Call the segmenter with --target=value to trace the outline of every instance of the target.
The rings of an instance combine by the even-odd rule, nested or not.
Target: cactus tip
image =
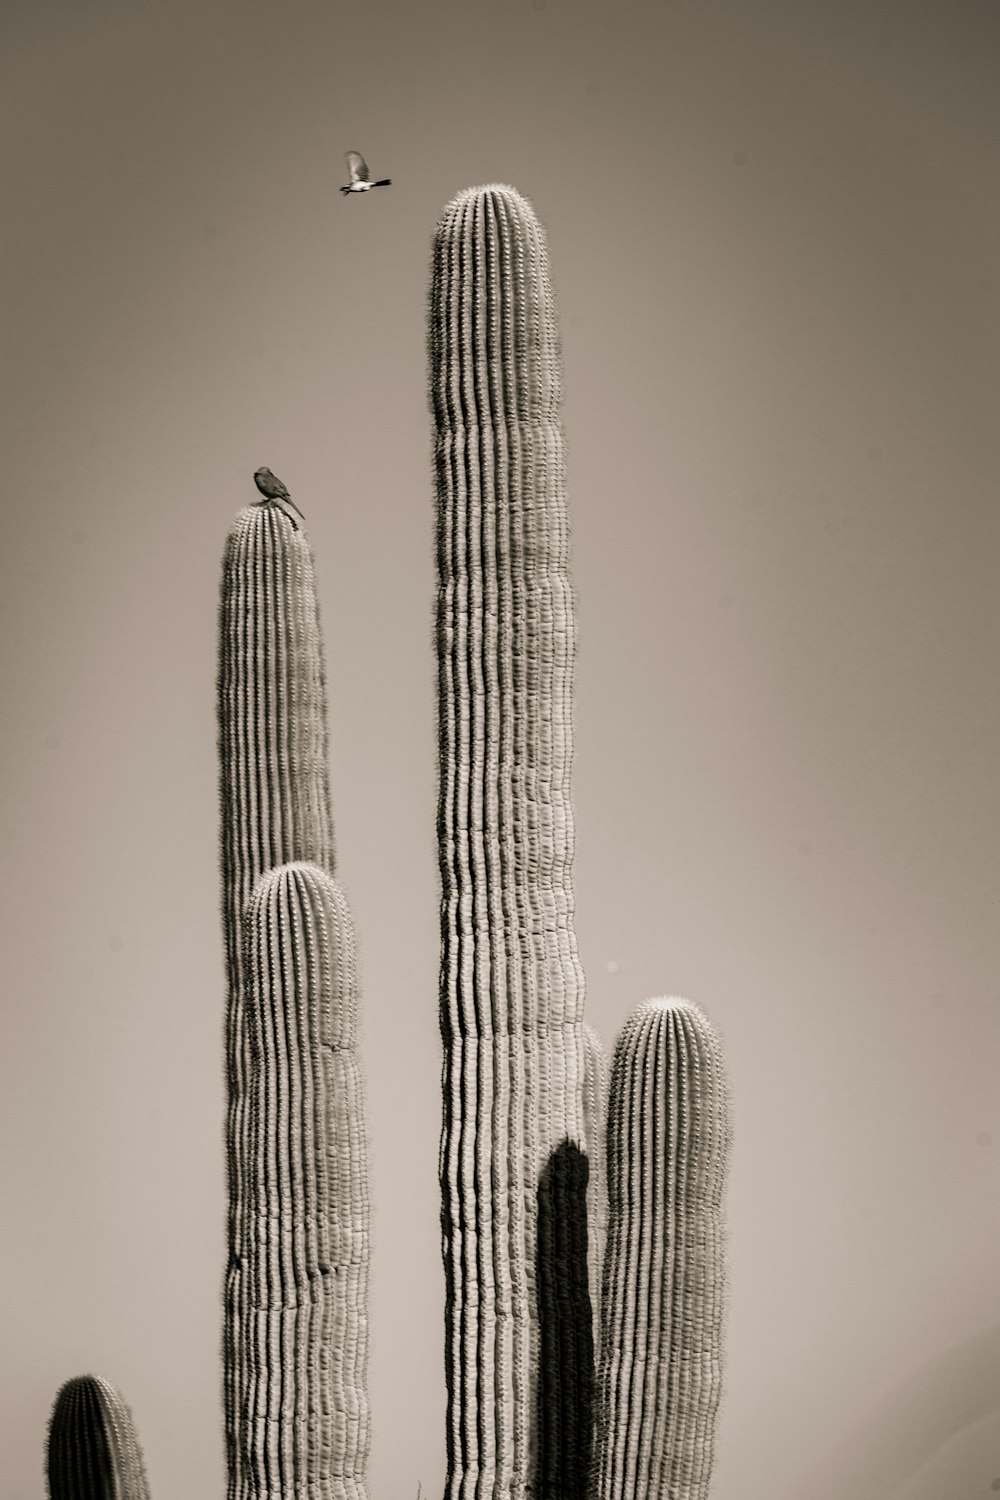
[[[532,204],[526,197],[510,184],[498,182],[492,182],[463,189],[450,200],[441,214],[440,224],[445,224],[457,213],[471,203],[492,200],[494,204],[501,200],[512,211],[520,215],[529,215],[534,218],[535,214]]]

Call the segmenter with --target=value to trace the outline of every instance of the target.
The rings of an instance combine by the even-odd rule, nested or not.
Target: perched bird
[[[362,156],[357,151],[350,151],[345,154],[351,180],[349,185],[341,186],[340,190],[343,194],[363,192],[368,192],[371,188],[391,185],[391,179],[382,179],[374,182],[370,181],[368,168]]]
[[[262,496],[268,500],[276,500],[287,502],[304,519],[303,513],[291,498],[289,493],[283,482],[273,474],[269,467],[260,467],[253,475],[254,481]]]

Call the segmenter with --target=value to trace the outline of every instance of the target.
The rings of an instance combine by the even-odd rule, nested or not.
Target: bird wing
[[[344,154],[352,182],[360,181],[364,182],[369,180],[369,170],[362,156],[357,151],[350,151]]]

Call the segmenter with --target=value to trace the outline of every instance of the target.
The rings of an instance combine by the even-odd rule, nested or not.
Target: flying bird
[[[254,481],[262,496],[268,500],[275,500],[287,502],[305,520],[303,513],[291,498],[289,493],[283,482],[273,474],[269,467],[260,467],[253,475]]]
[[[383,179],[372,182],[369,175],[369,169],[363,157],[357,151],[348,151],[345,156],[351,179],[349,185],[341,186],[340,190],[343,194],[363,192],[368,192],[371,188],[391,185],[391,179]]]

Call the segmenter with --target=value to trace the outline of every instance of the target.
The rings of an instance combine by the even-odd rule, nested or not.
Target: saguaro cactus
[[[246,913],[246,1007],[249,1059],[246,1261],[247,1382],[238,1411],[238,1444],[252,1496],[265,1500],[366,1500],[365,1469],[371,1435],[366,1377],[368,1343],[369,1215],[363,1082],[356,1054],[358,1001],[353,926],[344,892],[323,870],[309,863],[289,863],[264,874],[256,885]]]
[[[223,909],[227,966],[226,1056],[227,1076],[228,1259],[224,1325],[224,1399],[230,1500],[244,1500],[249,1491],[239,1433],[241,1402],[248,1383],[250,1339],[245,1277],[248,1045],[244,1008],[244,912],[257,879],[270,868],[293,860],[308,860],[334,874],[334,852],[329,779],[325,668],[311,548],[299,524],[277,504],[253,504],[238,512],[227,538],[221,578],[218,691]]]
[[[617,1040],[611,1074],[608,1129],[609,1217],[602,1314],[597,1500],[706,1500],[712,1468],[715,1419],[721,1392],[725,1273],[722,1201],[731,1133],[727,1082],[720,1042],[700,1008],[683,999],[655,999],[634,1010]]]
[[[438,833],[441,886],[440,1022],[444,1046],[444,1096],[440,1167],[446,1293],[447,1491],[450,1500],[521,1497],[539,1470],[539,1413],[538,1194],[586,1191],[581,1170],[584,982],[573,928],[572,701],[575,637],[564,473],[559,343],[544,234],[529,204],[512,188],[498,185],[464,191],[445,208],[434,241],[430,315],[431,392],[435,425],[439,767]],[[588,1438],[580,1433],[574,1472],[561,1487],[580,1494],[586,1477]],[[568,1303],[581,1340],[591,1338],[590,1315],[574,1295]],[[566,1330],[551,1330],[560,1308],[550,1308],[551,1347],[566,1351]],[[554,1484],[545,1454],[539,1483]]]
[[[101,1376],[85,1375],[67,1380],[57,1394],[49,1425],[47,1448],[47,1477],[50,1500],[149,1500],[149,1489],[141,1450],[136,1437],[131,1411],[118,1390]]]

